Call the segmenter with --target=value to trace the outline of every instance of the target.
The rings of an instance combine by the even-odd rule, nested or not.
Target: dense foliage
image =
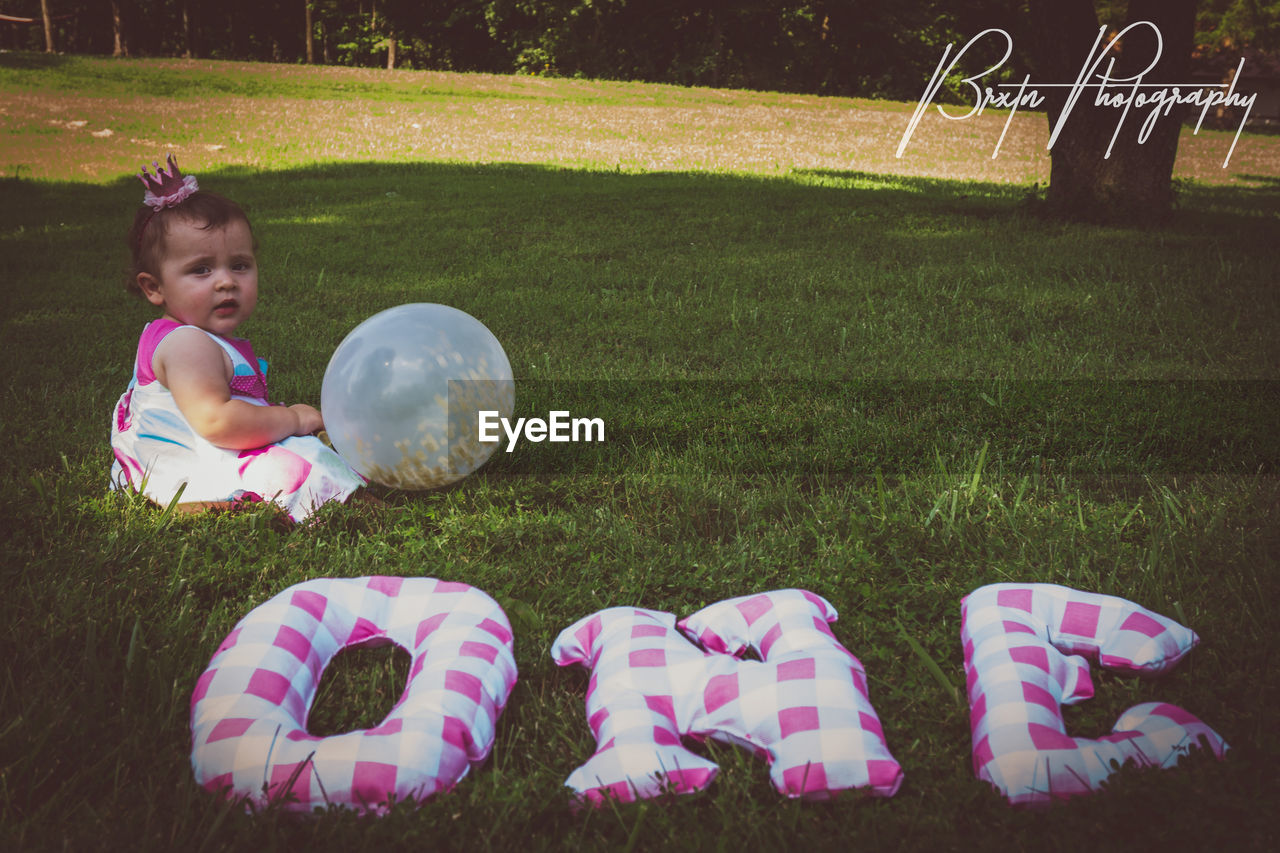
[[[10,49],[45,49],[42,7],[52,15],[50,38],[56,50],[117,55],[166,55],[577,76],[815,93],[915,98],[947,43],[963,42],[990,25],[1016,32],[1026,20],[1025,3],[1017,0],[658,0],[236,0],[213,4],[169,0],[6,0],[0,12],[31,21],[2,23],[0,44]],[[1272,52],[1280,45],[1280,3],[1275,0],[1209,0],[1202,2],[1197,29],[1201,57],[1245,47]],[[1125,1],[1097,0],[1096,8],[1103,22],[1122,20]]]

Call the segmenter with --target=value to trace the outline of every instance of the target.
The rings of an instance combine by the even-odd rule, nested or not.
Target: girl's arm
[[[194,328],[179,328],[166,336],[155,350],[153,368],[157,378],[171,393],[179,409],[195,431],[215,445],[232,449],[251,449],[274,443],[292,435],[305,435],[323,428],[320,412],[313,407],[301,404],[290,406],[261,406],[230,398],[230,362],[224,351],[202,331]]]

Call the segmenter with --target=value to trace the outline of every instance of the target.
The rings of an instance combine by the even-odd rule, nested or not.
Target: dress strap
[[[139,343],[135,366],[135,380],[138,385],[146,385],[156,381],[153,365],[154,354],[161,341],[174,330],[182,326],[178,322],[165,318],[160,318],[147,324],[141,335]]]
[[[231,361],[233,373],[229,386],[233,394],[255,398],[267,401],[266,361],[256,357],[249,341],[244,339],[228,339],[200,329],[226,352]],[[160,318],[148,324],[141,336],[135,368],[135,380],[137,385],[145,385],[157,380],[152,363],[156,349],[162,340],[175,330],[181,328],[200,328],[193,326],[185,326],[167,318]]]
[[[245,339],[227,339],[212,333],[205,332],[229,354],[233,368],[233,375],[229,383],[230,390],[235,395],[253,398],[267,402],[266,361],[256,356],[249,341]]]

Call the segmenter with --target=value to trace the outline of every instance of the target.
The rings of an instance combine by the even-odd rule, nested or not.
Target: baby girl
[[[297,522],[330,500],[344,501],[366,481],[314,434],[323,427],[321,412],[306,404],[270,405],[267,398],[266,362],[256,357],[248,341],[230,336],[254,312],[258,295],[257,243],[244,210],[226,198],[200,190],[194,176],[182,176],[171,154],[165,168],[156,164],[154,176],[143,170],[144,202],[128,235],[133,261],[129,288],[162,312],[141,333],[132,381],[117,405],[112,425],[112,488],[133,488],[165,507],[177,498],[182,509],[232,505],[241,501],[272,500]]]

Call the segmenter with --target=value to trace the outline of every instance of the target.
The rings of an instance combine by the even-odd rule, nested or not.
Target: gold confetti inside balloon
[[[320,403],[328,435],[336,450],[360,473],[378,483],[406,490],[432,489],[458,481],[482,465],[499,445],[479,442],[478,413],[483,410],[497,411],[502,418],[510,418],[514,409],[514,379],[508,359],[497,339],[480,321],[460,310],[440,304],[414,303],[385,310],[360,323],[337,347],[325,372]]]

